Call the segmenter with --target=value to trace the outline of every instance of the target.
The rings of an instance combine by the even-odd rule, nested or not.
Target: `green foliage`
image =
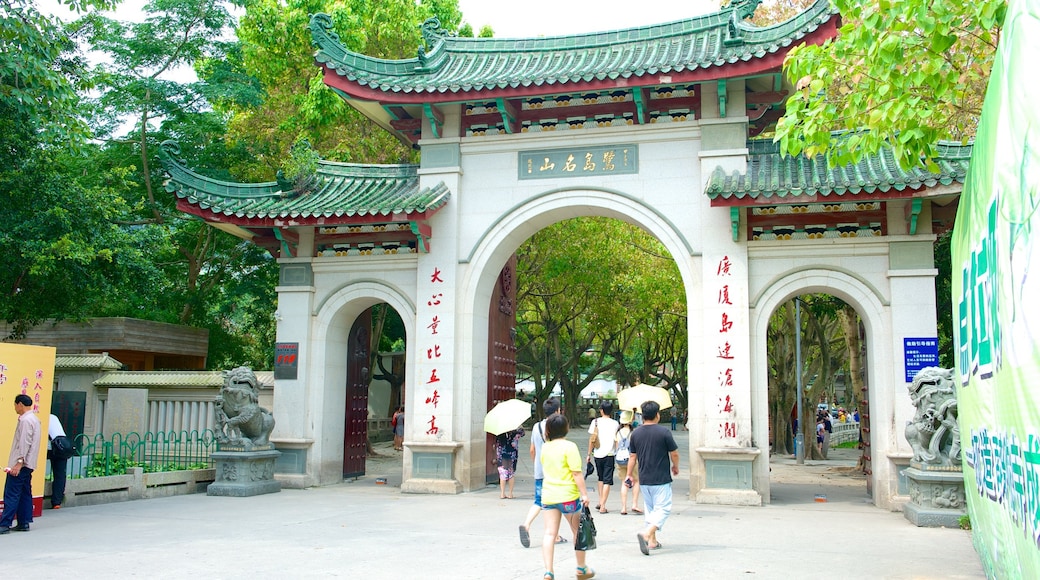
[[[86,477],[99,477],[113,475],[124,475],[130,468],[137,467],[142,467],[144,464],[129,458],[112,455],[94,454],[84,473]]]
[[[116,220],[130,205],[120,194],[120,186],[128,177],[128,169],[117,167],[98,171],[91,183],[79,183],[71,177],[78,172],[81,158],[64,155],[41,142],[42,134],[26,113],[20,113],[0,103],[0,178],[5,224],[0,230],[0,318],[12,324],[13,336],[22,336],[25,331],[46,319],[79,319],[92,314],[94,305],[114,299],[124,287],[154,271],[141,247],[141,233],[119,225]]]
[[[145,473],[153,473],[177,471],[208,469],[209,464],[198,462],[183,465],[175,462],[150,462],[138,461],[132,458],[116,455],[106,455],[99,453],[92,455],[90,462],[84,471],[84,477],[99,477],[117,475],[125,475],[130,468],[141,467]]]
[[[321,12],[330,14],[341,41],[348,49],[371,56],[392,59],[413,58],[422,41],[419,25],[427,18],[436,14],[445,30],[457,30],[461,19],[456,0],[415,1],[411,0],[390,0],[374,3],[367,0],[254,0],[246,3],[246,11],[237,30],[245,68],[260,81],[265,97],[261,106],[248,106],[241,102],[221,104],[221,109],[231,114],[228,137],[232,142],[244,144],[251,153],[250,160],[236,167],[235,171],[251,180],[270,179],[272,168],[281,167],[293,142],[305,138],[323,158],[340,161],[376,163],[396,163],[415,160],[416,153],[348,105],[322,82],[322,69],[314,64],[309,22],[311,15]]]
[[[685,292],[674,261],[657,240],[639,228],[608,218],[577,218],[557,223],[538,232],[517,250],[517,328],[518,370],[521,376],[535,381],[535,399],[542,400],[557,382],[562,387],[566,412],[574,420],[579,392],[595,378],[605,373],[615,374],[622,383],[647,382],[685,385],[686,321]]]
[[[954,353],[952,277],[952,258],[951,249],[952,229],[939,235],[933,247],[935,266],[938,272],[935,282],[936,290],[936,302],[937,328],[939,352],[939,366],[946,368],[953,368],[955,364]]]
[[[935,143],[941,139],[967,140],[974,135],[1005,9],[1005,0],[983,0],[979,2],[934,2],[919,0],[869,2],[834,0],[844,20],[838,38],[821,45],[802,45],[792,50],[785,63],[786,74],[798,84],[797,91],[788,99],[785,117],[778,122],[775,137],[785,155],[825,153],[831,165],[844,165],[889,144],[903,167],[918,166],[922,158],[934,169]],[[835,140],[833,130],[856,131]]]
[[[38,129],[38,140],[47,143],[58,143],[74,148],[84,143],[90,136],[87,126],[79,114],[77,89],[88,89],[89,85],[82,84],[83,59],[76,56],[74,43],[57,19],[40,14],[33,0],[1,0],[0,5],[0,82],[0,106],[7,114],[22,119]],[[71,9],[77,11],[93,7],[103,8],[113,5],[107,0],[70,0],[64,3]]]
[[[958,524],[961,529],[968,530],[972,530],[972,525],[970,517],[967,513],[958,518]]]

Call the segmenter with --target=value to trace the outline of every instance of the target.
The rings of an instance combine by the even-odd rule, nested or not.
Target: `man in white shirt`
[[[609,401],[603,401],[600,406],[600,416],[593,420],[589,427],[589,434],[596,434],[595,446],[590,436],[590,441],[588,457],[594,460],[598,477],[598,501],[597,510],[602,514],[608,513],[606,506],[614,476],[615,462],[615,436],[620,427],[619,423],[613,418],[613,404]]]
[[[71,445],[60,421],[54,414],[50,414],[48,425],[48,434],[50,446],[46,455],[50,461],[53,478],[51,499],[52,509],[60,509],[63,502],[66,484],[69,457],[66,453],[64,446]],[[55,441],[62,437],[61,446]]]

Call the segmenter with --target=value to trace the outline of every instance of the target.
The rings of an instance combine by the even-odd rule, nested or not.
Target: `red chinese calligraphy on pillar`
[[[426,434],[431,435],[435,435],[439,433],[440,429],[436,425],[436,416],[432,415],[430,419],[427,423],[428,423],[429,427],[426,432]]]
[[[439,392],[435,389],[431,397],[426,397],[426,404],[432,404],[433,407],[436,408],[439,401]]]

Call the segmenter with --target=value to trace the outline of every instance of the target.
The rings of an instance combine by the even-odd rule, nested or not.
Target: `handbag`
[[[68,437],[59,435],[51,440],[51,448],[52,456],[60,460],[67,460],[75,455],[74,447],[71,441]]]
[[[591,459],[588,459],[586,464],[585,473],[584,477],[586,478],[590,475],[594,473],[595,467]]]
[[[597,532],[595,526],[589,507],[586,505],[580,515],[579,526],[575,542],[575,550],[582,551],[594,550],[597,546],[596,541]]]
[[[593,421],[594,427],[594,432],[590,435],[589,444],[592,449],[593,448],[598,447],[599,438],[598,433],[598,419]]]

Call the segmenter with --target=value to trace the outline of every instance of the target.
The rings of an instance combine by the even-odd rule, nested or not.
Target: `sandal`
[[[578,580],[589,580],[595,576],[595,572],[587,566],[585,567],[577,567],[576,576]]]
[[[628,515],[628,512],[626,511],[622,511],[621,510],[620,515]]]
[[[545,572],[543,576],[543,580],[554,580],[554,574],[551,572]]]
[[[607,509],[603,508],[599,510],[600,515],[601,514],[606,514],[610,512]]]
[[[638,509],[636,508],[632,508],[632,510],[631,510],[633,513],[642,515],[644,513],[643,510]]]
[[[530,539],[529,532],[525,526],[521,525],[519,528],[519,536],[522,546],[526,548],[530,547]]]
[[[555,544],[565,544],[569,541],[567,539],[561,536],[559,536],[556,541]]]

